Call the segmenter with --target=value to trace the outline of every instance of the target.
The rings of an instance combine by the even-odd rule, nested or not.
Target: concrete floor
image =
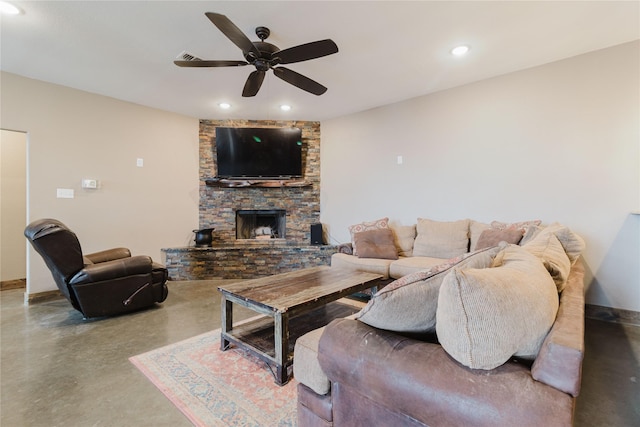
[[[170,293],[167,301],[157,308],[114,318],[87,321],[64,300],[50,301],[26,307],[23,303],[23,289],[0,291],[1,314],[0,423],[3,427],[37,426],[190,426],[189,421],[128,361],[129,357],[220,327],[220,303],[216,286],[223,281],[169,282]],[[586,355],[584,363],[582,391],[577,403],[575,426],[640,426],[640,327],[623,325],[588,319],[586,323]],[[255,313],[237,308],[237,319],[249,317]]]

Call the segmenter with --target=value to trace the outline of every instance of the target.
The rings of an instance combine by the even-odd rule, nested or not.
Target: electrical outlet
[[[72,189],[57,188],[57,198],[74,198],[74,190]]]

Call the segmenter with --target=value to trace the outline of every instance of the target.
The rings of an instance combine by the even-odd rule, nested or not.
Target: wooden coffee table
[[[284,385],[289,381],[288,367],[293,364],[293,353],[290,348],[290,339],[289,332],[290,322],[297,316],[311,311],[344,297],[376,286],[377,281],[383,277],[377,274],[345,270],[324,266],[311,268],[220,286],[222,319],[221,350],[227,350],[231,343],[250,351],[275,369],[274,375],[277,384]],[[244,324],[233,326],[233,304],[241,305],[266,316],[259,321],[260,325]],[[265,320],[273,323],[273,348],[251,342],[258,330],[265,327]]]

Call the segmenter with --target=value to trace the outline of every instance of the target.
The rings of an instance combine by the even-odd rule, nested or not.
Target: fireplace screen
[[[272,239],[276,238],[285,239],[286,210],[238,210],[236,213],[236,239]]]

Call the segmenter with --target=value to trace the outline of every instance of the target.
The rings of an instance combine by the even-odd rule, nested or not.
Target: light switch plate
[[[94,179],[83,179],[82,182],[82,188],[89,189],[97,189],[98,187],[98,181]]]

